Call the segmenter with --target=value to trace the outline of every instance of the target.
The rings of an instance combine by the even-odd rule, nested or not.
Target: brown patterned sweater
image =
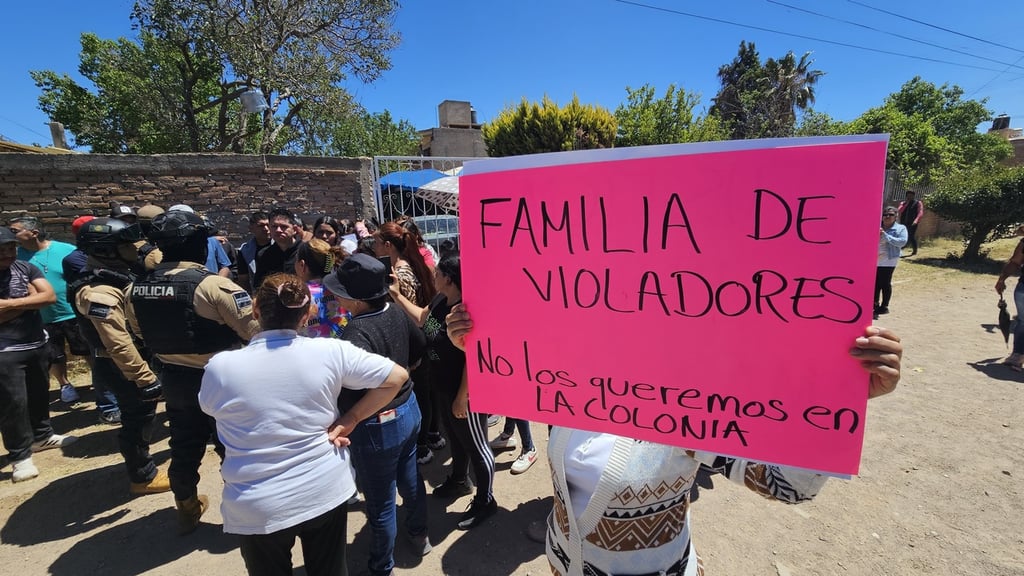
[[[825,483],[826,477],[807,471],[687,451],[669,446],[617,437],[594,493],[583,511],[574,511],[565,472],[565,460],[571,435],[598,435],[594,433],[556,427],[552,431],[548,450],[554,485],[554,508],[548,520],[547,553],[553,574],[567,576],[655,575],[664,576],[697,576],[704,574],[690,540],[689,515],[689,495],[701,463],[766,497],[789,503],[797,503],[813,498]]]

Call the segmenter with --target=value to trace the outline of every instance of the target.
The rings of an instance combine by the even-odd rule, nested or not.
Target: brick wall
[[[226,230],[236,242],[247,236],[247,215],[253,211],[284,207],[300,215],[310,224],[323,213],[342,219],[374,214],[371,159],[203,154],[134,156],[80,154],[74,155],[0,154],[0,222],[26,214],[42,217],[49,234],[57,239],[70,240],[70,223],[78,215],[108,216],[110,201],[136,206],[152,203],[165,208],[178,203],[188,204]]]

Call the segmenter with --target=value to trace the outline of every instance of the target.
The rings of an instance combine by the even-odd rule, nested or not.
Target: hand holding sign
[[[478,410],[759,460],[845,474],[857,472],[866,400],[862,371],[846,352],[851,340],[862,336],[876,268],[877,241],[868,230],[879,221],[885,152],[885,137],[868,136],[784,141],[753,141],[629,149],[485,160],[466,164],[460,205],[465,292],[477,327],[466,345],[471,392]],[[898,376],[898,354],[880,332],[855,345],[872,374],[872,394],[890,390]],[[808,362],[793,364],[790,345],[801,341]]]
[[[868,398],[870,399],[890,393],[894,390],[900,378],[902,348],[901,339],[890,330],[883,328],[872,326],[865,329],[865,335],[857,338],[854,347],[850,351],[850,355],[858,359],[862,367],[870,373],[870,379]]]

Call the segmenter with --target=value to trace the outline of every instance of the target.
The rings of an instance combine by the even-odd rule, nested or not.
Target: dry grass
[[[77,386],[87,386],[91,384],[91,374],[89,366],[83,357],[68,355],[68,364],[67,371],[69,380]],[[51,386],[56,386],[56,380],[51,380]]]
[[[984,245],[982,249],[983,257],[977,261],[968,263],[961,261],[960,256],[963,251],[963,244],[960,239],[936,237],[919,241],[919,250],[916,256],[903,258],[898,266],[897,273],[901,280],[908,280],[929,282],[953,275],[997,275],[1006,261],[1011,255],[1018,240],[1017,238],[1004,238]]]

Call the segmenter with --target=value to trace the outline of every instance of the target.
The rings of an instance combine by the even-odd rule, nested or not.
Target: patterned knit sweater
[[[756,463],[620,437],[616,437],[610,458],[584,511],[573,511],[564,465],[571,434],[593,434],[555,427],[550,436],[549,452],[554,488],[554,508],[548,520],[547,554],[553,573],[559,576],[618,576],[623,575],[698,576],[704,573],[691,543],[689,521],[689,494],[701,463],[766,497],[789,503],[797,503],[813,498],[825,483],[826,477],[803,470]]]

